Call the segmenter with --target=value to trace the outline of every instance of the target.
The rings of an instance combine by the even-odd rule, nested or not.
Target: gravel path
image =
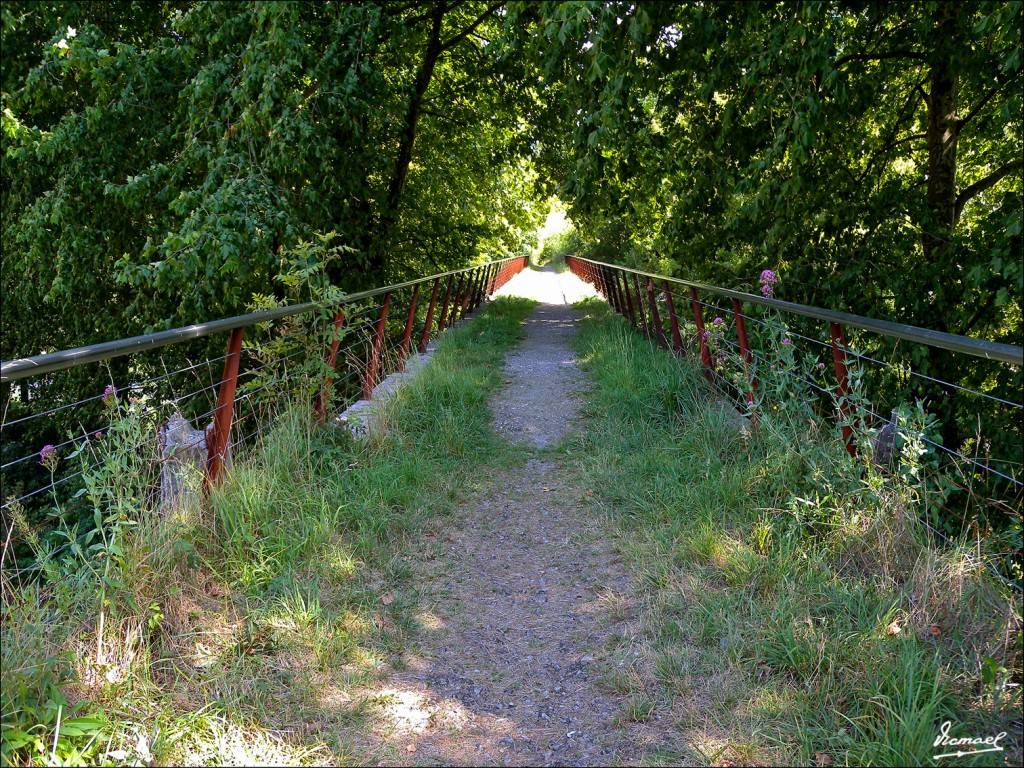
[[[526,340],[507,360],[508,388],[494,401],[495,428],[511,441],[537,448],[522,466],[494,471],[456,514],[450,526],[419,555],[419,602],[430,607],[421,620],[433,628],[403,671],[395,673],[376,697],[379,715],[378,735],[392,750],[384,762],[461,765],[588,765],[637,763],[651,743],[651,725],[633,721],[625,696],[615,693],[614,679],[635,664],[630,640],[635,633],[629,576],[606,530],[586,509],[586,493],[550,449],[573,430],[580,417],[577,393],[586,386],[570,345],[578,314],[565,304],[567,287],[577,297],[589,288],[570,276],[527,272],[523,281],[508,284],[505,292],[559,300],[539,307],[526,322]]]

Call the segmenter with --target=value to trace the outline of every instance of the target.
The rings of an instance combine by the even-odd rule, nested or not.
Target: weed
[[[595,385],[585,406],[586,428],[570,454],[592,493],[591,504],[623,526],[623,547],[644,593],[644,631],[652,645],[653,667],[621,670],[605,683],[622,692],[693,700],[670,713],[687,739],[685,751],[713,760],[728,751],[744,762],[810,763],[822,757],[838,764],[919,764],[930,759],[940,723],[947,719],[980,736],[1013,730],[1005,708],[1020,705],[1020,691],[1002,682],[1020,676],[1020,602],[960,551],[938,549],[914,518],[927,513],[928,491],[922,484],[922,436],[931,426],[919,408],[903,412],[898,471],[885,476],[850,458],[832,432],[819,429],[818,406],[782,388],[784,379],[760,377],[763,401],[781,404],[777,410],[759,407],[756,430],[713,396],[698,367],[652,346],[596,300],[579,305],[586,315],[578,342],[580,356]],[[778,366],[801,366],[790,345],[777,340]]]
[[[344,730],[362,720],[367,706],[349,701],[348,692],[401,663],[412,629],[417,626],[409,566],[395,554],[463,495],[474,468],[506,451],[490,430],[489,396],[503,383],[499,366],[533,303],[506,299],[490,303],[478,316],[443,335],[431,363],[390,402],[381,432],[359,441],[343,430],[316,426],[306,399],[278,406],[273,424],[249,453],[236,455],[223,483],[210,494],[209,509],[164,519],[153,496],[155,456],[136,450],[152,426],[143,420],[142,403],[111,403],[116,412],[103,439],[78,446],[82,466],[99,466],[85,477],[85,495],[95,512],[95,530],[87,534],[65,529],[65,550],[55,553],[43,542],[38,553],[45,579],[18,584],[5,568],[2,589],[2,758],[4,763],[124,761],[201,764],[361,763]]]

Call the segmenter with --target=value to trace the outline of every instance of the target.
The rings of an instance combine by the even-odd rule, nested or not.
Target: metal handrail
[[[849,326],[952,351],[1020,366],[1024,366],[1024,348],[1018,346],[993,342],[831,310],[735,291],[697,282],[645,272],[620,265],[606,263],[575,256],[577,260],[597,266],[619,270],[654,280],[667,280],[676,284],[708,292],[732,299],[775,308],[784,311],[842,325]]]
[[[246,314],[154,333],[2,362],[0,366],[0,383],[6,383],[31,376],[40,375],[171,345],[189,340],[307,313],[319,306],[314,301],[275,309]],[[500,259],[486,263],[344,296],[341,303],[349,304],[404,289],[433,280],[461,274],[481,268],[504,263],[512,259]]]

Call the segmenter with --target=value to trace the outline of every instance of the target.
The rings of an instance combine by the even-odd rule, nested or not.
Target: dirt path
[[[507,290],[560,301],[543,305],[528,318],[524,342],[507,360],[508,386],[493,405],[496,429],[510,440],[534,449],[523,465],[493,472],[456,514],[442,541],[425,547],[418,574],[420,604],[430,606],[421,621],[432,629],[402,672],[395,673],[377,695],[378,737],[393,748],[384,762],[478,765],[586,765],[634,763],[641,759],[649,727],[633,720],[630,701],[615,692],[616,680],[631,669],[632,604],[628,574],[603,526],[585,509],[583,487],[563,469],[555,446],[574,429],[579,419],[579,393],[586,385],[570,344],[578,314],[566,305],[565,285],[578,295],[585,288],[559,276],[524,273],[526,278]]]

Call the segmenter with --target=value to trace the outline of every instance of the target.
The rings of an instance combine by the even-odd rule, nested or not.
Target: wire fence
[[[900,446],[910,439],[920,441],[929,456],[918,468],[929,490],[917,518],[933,534],[1021,592],[1021,530],[1024,489],[1021,392],[1024,351],[1021,347],[984,341],[773,299],[774,274],[766,273],[767,288],[759,296],[570,256],[566,261],[573,273],[592,284],[614,309],[654,343],[694,360],[712,385],[756,426],[794,397],[820,421],[831,421],[850,456],[866,455],[883,475],[900,471]],[[974,387],[915,369],[914,360],[929,357],[954,361],[949,370],[969,370]]]
[[[1,567],[6,577],[35,570],[39,550],[56,554],[83,539],[96,524],[89,481],[98,474],[134,470],[134,505],[157,513],[175,501],[189,472],[194,479],[192,491],[202,493],[218,481],[225,466],[240,458],[271,427],[273,415],[284,402],[306,397],[319,423],[326,424],[359,399],[371,399],[379,383],[391,373],[403,370],[410,355],[426,351],[431,340],[475,309],[527,264],[520,256],[344,297],[337,306],[295,305],[134,338],[4,362],[0,374],[3,391],[0,468],[0,520],[3,526]]]

